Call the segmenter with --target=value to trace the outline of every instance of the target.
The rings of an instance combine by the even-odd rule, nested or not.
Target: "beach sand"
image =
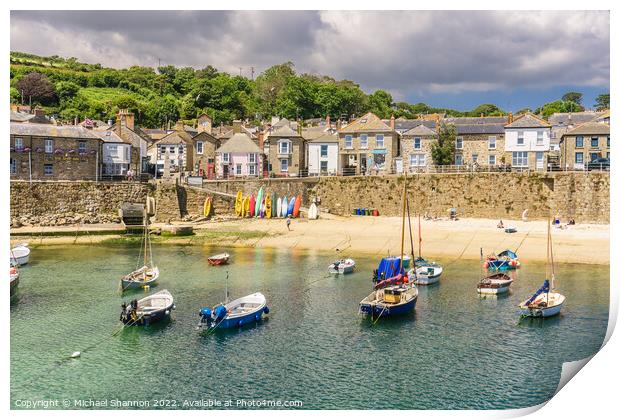
[[[401,219],[397,217],[343,217],[328,215],[318,220],[292,219],[290,232],[284,219],[248,219],[194,224],[195,237],[166,238],[167,243],[199,243],[196,239],[206,236],[201,243],[219,245],[316,250],[351,256],[360,253],[381,256],[400,253],[401,241]],[[508,234],[496,227],[499,220],[481,219],[461,219],[457,221],[443,220],[421,220],[422,236],[422,257],[439,260],[445,263],[458,258],[474,260],[480,258],[480,250],[482,246],[484,255],[509,249],[516,251],[522,261],[546,261],[546,221],[518,221],[504,220],[504,225],[517,228],[517,233]],[[578,224],[564,229],[552,228],[554,256],[557,263],[610,264],[609,225],[591,224]],[[33,238],[34,244],[82,244],[95,243],[118,236],[106,234],[75,237],[67,236],[49,236],[41,240]],[[413,219],[415,255],[418,255],[418,219]],[[410,253],[411,242],[407,228],[405,234],[405,252]],[[219,237],[215,232],[232,232],[227,237]],[[19,242],[23,238],[13,237],[11,242]]]

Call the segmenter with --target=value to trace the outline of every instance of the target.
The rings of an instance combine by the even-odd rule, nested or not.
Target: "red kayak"
[[[211,265],[215,266],[220,265],[224,265],[228,263],[230,256],[228,253],[221,253],[223,254],[219,254],[209,257],[207,262]]]
[[[256,199],[253,194],[252,194],[250,198],[249,213],[249,217],[253,217],[255,213]]]

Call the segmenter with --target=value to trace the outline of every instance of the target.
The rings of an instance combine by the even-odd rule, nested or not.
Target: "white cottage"
[[[117,133],[111,130],[105,131],[93,131],[103,140],[102,147],[101,175],[105,176],[124,176],[130,167],[132,152],[131,154],[132,143],[118,136]]]
[[[513,168],[520,169],[542,170],[546,168],[548,155],[550,150],[551,128],[551,124],[545,120],[530,113],[526,113],[518,117],[513,121],[505,126],[505,150],[511,157],[510,163]]]
[[[308,172],[309,176],[318,175],[336,175],[338,172],[338,137],[336,131],[332,129],[328,129],[321,135],[307,142],[308,152]]]

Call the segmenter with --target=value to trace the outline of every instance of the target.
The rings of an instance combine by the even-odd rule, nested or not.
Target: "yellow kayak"
[[[243,200],[243,210],[242,217],[247,217],[249,212],[250,206],[250,197],[246,196]]]
[[[212,201],[211,197],[207,197],[205,200],[204,205],[204,209],[203,207],[204,212],[204,216],[208,217],[211,213],[212,207]]]
[[[266,195],[265,202],[265,215],[267,218],[271,218],[272,208],[272,204],[271,197],[268,195]]]
[[[238,191],[236,196],[235,205],[235,213],[238,217],[242,217],[243,213],[243,201],[242,192]]]

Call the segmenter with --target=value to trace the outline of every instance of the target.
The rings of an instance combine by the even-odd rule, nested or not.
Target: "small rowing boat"
[[[18,268],[12,264],[10,266],[10,297],[14,296],[17,291],[17,289],[19,282],[19,278],[20,274]]]
[[[487,256],[485,262],[483,263],[483,267],[489,269],[499,270],[514,269],[518,268],[520,264],[518,257],[516,253],[510,250],[506,250],[496,255],[494,254]]]
[[[147,326],[160,321],[169,317],[172,310],[175,309],[173,296],[166,290],[163,290],[154,294],[138,300],[134,299],[128,304],[124,302],[121,306],[122,309],[120,317],[120,321],[129,326]]]
[[[341,259],[336,261],[329,265],[329,272],[332,274],[349,274],[353,272],[355,265],[355,261],[349,257],[345,259]]]
[[[486,277],[480,280],[477,285],[477,292],[480,294],[500,294],[508,292],[511,284],[513,280],[510,276],[504,273],[497,273]]]
[[[230,258],[230,254],[226,253],[222,253],[220,254],[214,255],[210,257],[208,257],[208,263],[213,266],[223,265],[227,264]]]
[[[30,250],[27,244],[19,244],[10,249],[10,262],[14,265],[20,265],[18,266],[26,265],[29,261]]]

